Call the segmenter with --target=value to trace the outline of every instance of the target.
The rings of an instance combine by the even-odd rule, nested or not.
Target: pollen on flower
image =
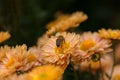
[[[65,43],[62,43],[58,48],[56,45],[55,49],[54,47],[55,53],[59,54],[63,54],[65,50],[66,51],[69,47],[69,43],[63,42]]]
[[[86,51],[90,49],[91,47],[95,46],[96,43],[91,39],[90,39],[83,41],[80,45],[80,49]]]

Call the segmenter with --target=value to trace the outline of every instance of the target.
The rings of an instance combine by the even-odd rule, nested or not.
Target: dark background
[[[98,29],[105,28],[110,28],[119,29],[120,27],[120,0],[0,0],[0,31],[8,31],[11,33],[12,37],[8,40],[6,42],[2,43],[2,45],[6,44],[11,45],[22,44],[24,43],[28,45],[28,46],[32,46],[35,45],[38,38],[39,37],[45,32],[45,25],[49,22],[53,20],[54,20],[55,17],[54,16],[56,12],[60,11],[64,13],[72,13],[78,11],[82,11],[88,15],[88,20],[82,23],[77,29],[77,31],[97,31]]]

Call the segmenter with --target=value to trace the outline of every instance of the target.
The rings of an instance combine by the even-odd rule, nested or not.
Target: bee
[[[96,53],[92,55],[92,61],[96,62],[100,60],[100,54],[98,53]]]
[[[57,37],[56,42],[56,46],[59,47],[63,44],[64,41],[65,43],[65,40],[63,36],[61,35]]]

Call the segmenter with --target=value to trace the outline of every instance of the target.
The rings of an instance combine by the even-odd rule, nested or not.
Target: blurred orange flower
[[[41,66],[34,69],[30,72],[28,78],[29,76],[29,80],[60,80],[61,76],[62,76],[63,72],[60,67],[55,66],[51,65],[44,65],[46,66]]]
[[[8,37],[9,39],[11,35],[7,32],[0,32],[0,43],[8,39]]]
[[[10,48],[4,47],[5,49],[2,48],[4,51],[5,52],[0,55],[4,54],[3,58],[2,56],[1,59],[2,57],[0,64],[0,77],[2,77],[10,75],[13,73],[18,72],[22,72],[27,71],[34,67],[35,66],[37,62],[37,58],[35,54],[31,52],[28,52],[27,50],[27,46],[25,45],[21,45],[23,46],[18,46]],[[7,74],[4,74],[5,73]]]
[[[73,28],[79,26],[80,23],[84,21],[88,18],[87,15],[82,12],[78,12],[80,11],[76,12],[70,15],[71,14],[62,15],[59,17],[58,18],[58,19],[54,21],[49,23],[47,26],[48,31],[45,33],[48,35],[50,35],[54,33],[55,32],[62,32],[69,29],[69,28]]]
[[[120,30],[114,30],[110,29],[106,30],[107,29],[102,29],[98,31],[100,32],[99,33],[101,37],[109,39],[120,39]]]

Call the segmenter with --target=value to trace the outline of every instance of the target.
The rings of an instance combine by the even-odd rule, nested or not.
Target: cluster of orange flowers
[[[69,63],[72,63],[75,69],[82,71],[89,71],[89,67],[91,67],[91,71],[95,74],[97,70],[101,69],[104,73],[101,79],[101,77],[100,76],[100,80],[109,80],[111,77],[111,80],[119,80],[120,78],[120,71],[118,67],[120,65],[116,65],[115,69],[113,71],[113,68],[114,62],[111,54],[109,53],[113,53],[113,49],[111,48],[113,39],[120,39],[119,35],[120,31],[120,30],[102,29],[97,32],[84,32],[81,34],[76,34],[75,32],[69,33],[71,32],[67,32],[68,29],[77,27],[80,23],[84,21],[88,18],[87,15],[82,12],[76,12],[72,14],[65,14],[59,15],[55,21],[51,22],[47,25],[47,29],[48,29],[44,35],[38,39],[37,45],[33,47],[27,48],[28,47],[24,44],[20,46],[19,44],[15,47],[11,47],[6,45],[0,47],[0,80],[62,80],[62,76],[65,70]],[[0,32],[0,43],[4,41],[10,37],[10,34],[7,32]],[[119,62],[120,61],[120,57],[118,54],[120,54],[119,47],[118,45],[114,53],[118,55],[116,58],[116,63],[117,61]]]

